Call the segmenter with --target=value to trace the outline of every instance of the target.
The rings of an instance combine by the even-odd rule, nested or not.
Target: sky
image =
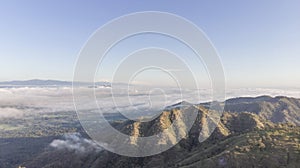
[[[35,0],[19,1],[0,1],[0,81],[14,80],[43,79],[72,80],[74,67],[80,50],[95,30],[112,19],[135,12],[148,11],[158,11],[169,12],[183,17],[191,21],[204,31],[217,50],[222,62],[228,87],[278,87],[283,88],[287,87],[298,88],[300,84],[300,68],[299,64],[300,60],[300,1],[283,0],[269,0],[261,1],[257,0],[247,1],[230,0],[226,1],[187,1],[171,0],[159,1],[155,0],[149,1],[134,0],[130,1],[105,1],[75,1],[59,0],[47,0],[41,1]],[[106,67],[112,63],[108,61]],[[111,59],[114,64],[116,59]],[[149,43],[141,43],[144,45]]]

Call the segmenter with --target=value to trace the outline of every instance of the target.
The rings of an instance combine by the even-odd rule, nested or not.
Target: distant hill
[[[249,98],[251,97],[237,98],[226,100],[225,111],[232,112],[249,112],[254,113],[267,120],[271,121],[275,123],[283,122],[285,123],[287,122],[300,126],[300,99],[293,98],[281,96],[275,97],[263,96],[259,96],[261,97]]]
[[[28,167],[70,167],[74,168],[85,167],[169,167],[209,167],[229,168],[236,167],[290,167],[295,168],[300,165],[300,127],[296,124],[300,122],[297,117],[299,114],[299,100],[294,98],[261,96],[256,98],[239,98],[227,100],[225,109],[230,112],[224,112],[220,122],[216,122],[217,126],[213,133],[208,139],[201,143],[198,141],[198,137],[208,133],[202,129],[207,127],[207,121],[215,114],[201,105],[191,105],[190,107],[183,105],[184,102],[171,106],[166,109],[155,119],[149,122],[129,121],[117,122],[113,124],[115,128],[124,133],[134,137],[154,135],[169,127],[176,120],[181,120],[181,114],[185,112],[184,108],[190,108],[197,111],[197,118],[187,136],[171,149],[155,156],[137,158],[120,156],[106,151],[84,154],[79,154],[75,151],[55,150],[43,152],[32,160],[23,164]],[[171,133],[161,139],[160,143],[173,143],[174,135]],[[143,149],[142,142],[139,142],[136,138],[132,138],[128,145],[133,144]],[[174,132],[181,133],[180,129],[184,129],[187,125],[182,125]],[[181,111],[179,107],[184,107]],[[294,119],[290,120],[293,115]]]

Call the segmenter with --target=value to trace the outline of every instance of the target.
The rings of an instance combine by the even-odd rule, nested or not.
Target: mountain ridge
[[[68,163],[59,159],[65,157],[67,161],[72,162],[72,158],[77,158],[77,161],[73,161],[72,166],[76,167],[167,167],[229,167],[297,167],[300,163],[300,126],[287,120],[286,122],[272,122],[258,112],[249,110],[249,107],[229,112],[224,112],[214,131],[206,140],[200,143],[198,139],[201,132],[207,123],[210,115],[214,115],[205,107],[200,104],[190,107],[196,109],[198,113],[196,120],[188,133],[188,135],[172,148],[158,155],[137,158],[121,156],[107,151],[103,151],[99,153],[91,153],[83,155],[77,155],[73,152],[61,151],[62,157],[59,151],[47,151],[41,154],[33,161],[24,163],[25,166],[32,167],[68,167]],[[137,121],[127,121],[115,123],[115,128],[126,134],[136,137],[148,136],[155,134],[169,127],[172,123],[174,119],[180,118],[180,108],[176,107],[180,104],[176,104],[173,109],[167,109],[160,114],[155,120],[149,123],[145,123]],[[246,99],[248,103],[258,103],[267,102],[282,105],[277,102],[285,102],[287,107],[296,110],[298,106],[298,99],[283,97],[260,97],[251,99],[246,98],[231,100],[231,104],[237,105],[238,104],[244,105]],[[164,143],[173,143],[171,134],[163,138]],[[129,143],[137,145],[142,144],[135,137]],[[287,108],[281,108],[274,105],[276,112],[282,112]],[[49,160],[53,155],[56,159]]]
[[[271,97],[269,96],[258,96],[260,97],[250,98],[237,98],[226,100],[225,103],[224,111],[233,112],[249,112],[257,114],[262,117],[273,122],[278,123],[283,122],[287,122],[295,124],[299,126],[300,124],[300,99],[290,97],[282,96]]]

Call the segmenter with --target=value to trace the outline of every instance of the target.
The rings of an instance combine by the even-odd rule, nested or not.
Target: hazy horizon
[[[84,81],[78,81],[66,80],[62,80],[50,78],[27,78],[29,79],[24,79],[22,80],[18,79],[10,80],[6,80],[0,81],[0,86],[1,84],[1,83],[20,82],[35,81],[33,80],[43,81],[68,82],[72,83],[73,82],[91,84],[90,82]],[[256,87],[238,86],[225,86],[225,89],[289,89],[291,92],[292,90],[299,91],[296,89],[300,89],[300,85],[298,86],[288,86],[290,87],[282,86],[273,86],[267,87],[269,86],[261,87]],[[99,83],[104,82],[112,83],[111,81],[105,80],[95,80],[95,81],[91,83]],[[130,84],[133,85],[139,85],[143,86],[143,85],[147,86],[151,86],[152,85],[142,84]],[[200,87],[197,89],[211,89],[208,87]],[[127,84],[129,83],[116,82],[116,84]],[[169,86],[159,85],[153,85],[156,86],[168,87]],[[31,85],[34,86],[40,86],[38,85]],[[261,94],[263,95],[264,93],[262,92]],[[25,86],[27,85],[22,85]]]

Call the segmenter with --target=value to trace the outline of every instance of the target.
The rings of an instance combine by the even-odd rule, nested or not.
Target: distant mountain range
[[[202,129],[206,127],[209,119],[215,114],[208,109],[206,104],[193,105],[189,107],[180,103],[167,108],[155,119],[149,122],[129,121],[116,122],[113,126],[120,131],[133,137],[148,136],[157,134],[170,126],[176,120],[180,120],[184,111],[179,107],[192,108],[198,112],[197,118],[187,136],[171,149],[155,156],[135,158],[122,156],[105,151],[93,153],[79,154],[75,151],[58,150],[46,151],[31,160],[23,164],[27,167],[70,167],[74,168],[85,167],[182,167],[187,168],[206,167],[210,168],[215,167],[223,168],[242,167],[287,167],[296,168],[300,166],[300,100],[295,98],[262,96],[253,98],[237,98],[226,100],[225,111],[221,118],[220,122],[216,122],[217,126],[211,136],[203,142],[199,143],[198,138]],[[159,143],[173,143],[174,135],[171,133],[165,136]],[[143,148],[143,143],[138,141],[135,137],[129,142],[119,142],[137,146]],[[179,133],[187,126],[181,123],[181,127],[173,131]]]
[[[73,83],[75,86],[86,85],[91,86],[95,85],[100,86],[108,86],[112,85],[108,82],[98,82],[94,83],[80,82],[74,82],[74,83],[70,81],[51,80],[50,80],[33,79],[31,80],[23,80],[8,81],[0,82],[0,86],[72,86]]]
[[[68,85],[72,85],[72,82],[67,81],[51,80],[43,80],[37,79],[34,79],[30,80],[26,80],[22,81],[20,80],[10,81],[0,82],[0,85],[8,85],[23,86],[27,86],[25,85],[32,86],[47,86],[56,85],[61,86]]]

